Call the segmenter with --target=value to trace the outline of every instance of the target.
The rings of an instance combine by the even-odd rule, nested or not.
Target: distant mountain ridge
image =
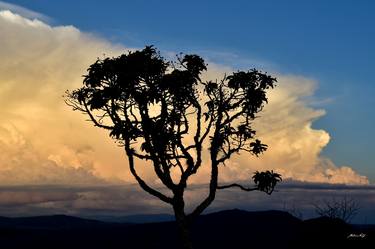
[[[353,227],[339,220],[333,220],[324,217],[303,221],[286,212],[280,211],[268,211],[252,212],[235,209],[221,211],[200,216],[192,227],[192,238],[195,249],[211,248],[220,249],[235,248],[233,249],[258,248],[264,249],[271,248],[324,248],[328,246],[334,248],[373,248],[368,246],[374,244],[375,227]],[[175,222],[170,221],[139,224],[112,222],[106,222],[63,215],[55,215],[51,216],[45,216],[14,218],[0,217],[0,248],[56,249],[75,248],[106,249],[123,248],[130,249],[147,248],[174,249],[179,248],[179,238]],[[358,237],[347,239],[348,234],[366,233],[367,238],[363,239]],[[140,218],[150,221],[157,217],[146,216]]]

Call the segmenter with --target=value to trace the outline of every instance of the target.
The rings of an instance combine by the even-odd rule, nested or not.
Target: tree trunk
[[[193,248],[190,235],[190,225],[184,212],[183,209],[174,207],[174,211],[177,224],[183,249],[193,249]]]

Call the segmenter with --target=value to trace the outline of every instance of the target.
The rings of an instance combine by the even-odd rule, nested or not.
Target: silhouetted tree
[[[247,188],[237,184],[218,186],[218,175],[219,167],[234,154],[244,151],[257,156],[266,150],[267,146],[257,139],[251,125],[257,114],[267,101],[266,90],[274,87],[276,79],[257,70],[235,72],[219,81],[203,82],[200,77],[202,72],[207,70],[204,60],[196,55],[179,55],[176,62],[168,62],[150,45],[140,51],[130,52],[114,58],[99,59],[88,68],[88,73],[84,76],[83,87],[67,93],[65,103],[87,115],[95,126],[108,130],[110,135],[122,144],[127,155],[130,170],[142,189],[172,206],[185,248],[192,248],[189,236],[189,227],[193,219],[203,212],[214,200],[217,189],[237,187],[247,191],[258,190],[271,194],[277,182],[281,180],[280,175],[271,171],[257,172],[253,176],[255,187]],[[189,214],[185,213],[184,193],[189,177],[197,173],[202,164],[203,143],[208,140],[209,144],[210,167],[211,171],[208,196]],[[135,158],[151,162],[152,168],[162,183],[172,192],[168,195],[151,186],[140,177],[136,169]]]
[[[353,199],[349,198],[345,196],[340,199],[325,200],[321,203],[317,203],[313,204],[315,211],[318,215],[327,217],[332,218],[336,218],[341,219],[346,222],[350,222],[350,220],[356,216],[360,208],[359,207],[358,203]]]

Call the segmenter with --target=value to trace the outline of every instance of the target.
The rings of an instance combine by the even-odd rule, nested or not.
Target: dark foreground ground
[[[228,210],[201,216],[193,226],[193,243],[196,249],[211,249],[225,248],[232,249],[259,248],[263,249],[272,248],[375,248],[375,226],[371,225],[363,226],[346,224],[340,220],[332,220],[325,217],[302,221],[285,212],[278,211],[252,212],[237,210]],[[152,249],[179,249],[179,241],[177,231],[174,222],[166,222],[143,224],[113,223],[90,220],[67,216],[59,215],[53,216],[22,218],[0,218],[0,248],[9,249],[23,248],[28,249],[70,249],[81,248],[95,249],[99,248],[108,249],[116,248],[129,249],[147,248]]]

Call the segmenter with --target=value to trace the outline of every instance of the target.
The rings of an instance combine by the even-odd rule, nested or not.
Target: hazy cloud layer
[[[100,184],[104,182],[133,181],[128,172],[124,152],[109,139],[107,133],[96,128],[84,121],[85,117],[79,113],[73,112],[64,104],[62,96],[66,89],[72,89],[80,86],[85,70],[97,57],[115,55],[125,52],[125,47],[115,45],[95,36],[82,32],[71,26],[61,26],[53,27],[41,21],[28,19],[8,11],[0,11],[0,28],[2,35],[0,42],[0,121],[0,146],[1,150],[0,173],[0,181],[2,185],[27,184],[48,184],[52,183],[71,184]],[[231,160],[221,171],[221,181],[243,180],[250,177],[254,170],[265,169],[274,169],[282,173],[284,177],[305,181],[354,184],[368,184],[367,177],[359,175],[349,166],[337,167],[328,159],[320,157],[320,152],[327,144],[330,138],[327,131],[312,129],[312,122],[323,115],[324,111],[309,107],[306,97],[314,94],[316,82],[302,77],[278,75],[279,86],[270,92],[270,101],[261,116],[255,123],[259,136],[271,148],[259,158],[242,155]],[[208,77],[216,78],[229,69],[220,65],[211,65]],[[203,168],[195,181],[200,182],[205,178],[208,168]],[[146,178],[153,179],[153,175],[145,172]],[[100,195],[94,198],[97,202],[105,196]],[[76,207],[81,208],[79,202],[75,202]]]
[[[59,186],[50,185],[46,186],[28,186],[0,187],[0,214],[8,216],[28,216],[32,215],[65,214],[80,216],[119,216],[137,214],[149,214],[172,213],[172,208],[147,194],[136,185],[130,184],[126,186],[87,186],[83,187]],[[271,196],[261,192],[245,192],[237,189],[223,190],[219,191],[214,202],[206,212],[237,208],[251,211],[262,210],[282,210],[287,211],[300,218],[306,219],[317,216],[314,210],[314,204],[320,205],[323,201],[341,200],[345,198],[352,199],[359,205],[360,209],[353,222],[360,223],[375,223],[375,216],[373,210],[375,203],[375,186],[365,186],[361,185],[355,186],[324,184],[308,184],[294,181],[289,183],[281,184]],[[186,193],[189,197],[189,203],[186,208],[190,210],[197,205],[199,194],[204,185],[195,185]]]

